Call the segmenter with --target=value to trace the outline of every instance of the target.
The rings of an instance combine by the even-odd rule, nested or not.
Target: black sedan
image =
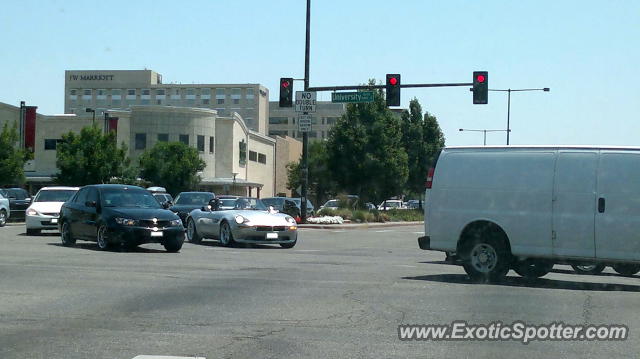
[[[5,188],[0,190],[0,192],[4,197],[9,199],[11,215],[8,217],[12,220],[24,221],[26,217],[26,210],[31,203],[31,199],[29,193],[25,190],[21,188]]]
[[[210,200],[216,197],[215,193],[209,192],[181,192],[175,199],[174,204],[170,208],[170,210],[176,213],[180,218],[185,226],[187,217],[190,212],[195,209],[200,209],[204,206],[208,205]]]
[[[131,247],[146,243],[161,243],[168,252],[176,252],[180,250],[184,241],[184,228],[178,216],[169,210],[163,208],[150,192],[140,187],[124,185],[110,185],[105,184],[84,186],[67,202],[62,206],[59,223],[63,246],[72,246],[77,239],[92,241],[96,241],[100,249],[104,250],[114,245],[119,244]]]

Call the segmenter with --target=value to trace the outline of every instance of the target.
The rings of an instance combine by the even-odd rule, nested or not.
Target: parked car
[[[319,209],[321,210],[326,208],[327,209],[335,210],[339,209],[339,200],[335,199],[331,199],[333,200],[329,200],[322,205]]]
[[[378,206],[378,210],[383,210],[400,209],[404,209],[403,202],[400,200],[385,200]]]
[[[33,199],[33,201],[26,211],[26,221],[25,219],[26,233],[29,235],[38,234],[41,230],[54,229],[58,229],[58,221],[62,205],[74,195],[79,189],[79,187],[45,187],[40,189]]]
[[[284,213],[296,219],[297,224],[301,222],[301,210],[292,198],[282,197],[272,197],[260,199],[266,207],[270,206],[279,212]]]
[[[1,227],[5,226],[11,214],[10,207],[9,199],[5,197],[1,192],[0,195],[0,227]]]
[[[312,202],[307,198],[306,203],[306,207],[307,215],[308,217],[313,216],[315,212],[315,208]],[[291,198],[298,207],[299,208],[301,209],[302,199],[300,198]]]
[[[173,197],[168,193],[164,187],[148,187],[147,190],[151,192],[156,199],[162,204],[169,203],[170,205],[173,204]]]
[[[278,244],[284,248],[293,248],[297,242],[297,225],[295,219],[287,214],[271,211],[260,199],[254,198],[241,197],[236,199],[234,209],[220,209],[220,198],[215,198],[210,202],[211,209],[194,209],[187,218],[187,239],[193,243],[200,243],[202,239],[209,238],[217,240],[224,246],[232,246],[237,243],[264,244]]]
[[[177,195],[174,203],[170,208],[170,210],[176,213],[180,218],[186,227],[186,219],[188,215],[192,210],[201,208],[202,207],[208,205],[210,200],[216,197],[214,193],[210,192],[182,192]]]
[[[500,280],[511,268],[524,277],[540,277],[548,273],[556,263],[575,265],[610,265],[624,276],[640,271],[640,242],[636,239],[640,228],[640,163],[640,147],[538,146],[510,146],[506,147],[449,147],[442,150],[434,168],[429,171],[427,182],[425,220],[425,235],[418,240],[421,249],[456,253],[469,277],[475,280],[490,281]]]
[[[418,200],[408,200],[405,205],[405,208],[410,209],[420,209],[420,201]],[[424,202],[422,204],[424,207]]]
[[[174,213],[162,207],[149,191],[137,186],[103,184],[82,187],[71,199],[63,204],[59,218],[62,244],[66,246],[72,246],[78,239],[92,241],[96,241],[99,249],[104,250],[115,244],[122,244],[128,246],[135,246],[146,243],[161,243],[168,252],[176,252],[181,249],[184,239],[184,228],[178,216]]]
[[[25,189],[19,188],[2,188],[0,192],[4,197],[9,199],[11,215],[12,220],[24,220],[26,216],[26,210],[29,206],[31,202],[31,198],[29,194]]]

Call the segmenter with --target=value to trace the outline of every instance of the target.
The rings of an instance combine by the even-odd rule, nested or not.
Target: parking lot
[[[493,357],[535,358],[557,356],[574,358],[631,357],[639,352],[640,318],[637,313],[640,284],[638,276],[622,277],[608,269],[600,276],[575,275],[568,266],[558,266],[541,280],[528,281],[511,272],[504,282],[490,285],[470,283],[461,267],[443,263],[444,253],[419,251],[416,240],[423,232],[422,226],[353,230],[301,229],[297,246],[290,250],[268,245],[243,248],[224,248],[209,240],[197,246],[186,242],[180,253],[168,253],[159,244],[149,244],[132,251],[98,251],[95,243],[79,242],[72,248],[62,247],[57,232],[28,237],[22,224],[12,223],[0,230],[0,358],[90,358],[129,359],[139,355],[166,355],[213,358],[250,358]],[[447,324],[457,320],[479,323],[523,321],[537,325],[561,321],[572,324],[627,324],[630,338],[621,342],[553,341],[528,343],[480,341],[470,342],[399,341],[398,324]]]

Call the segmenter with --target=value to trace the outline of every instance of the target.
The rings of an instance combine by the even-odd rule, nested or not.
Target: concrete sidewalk
[[[376,223],[378,222],[370,223],[356,223],[334,224],[299,224],[297,228],[304,229],[358,229],[375,228],[392,227],[409,226],[422,225],[425,223],[422,221],[414,221],[412,222],[394,222]]]

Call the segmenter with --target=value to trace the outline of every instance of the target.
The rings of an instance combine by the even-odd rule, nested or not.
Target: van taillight
[[[433,167],[431,167],[428,171],[426,182],[425,184],[427,189],[431,189],[432,188],[434,172],[435,172],[435,168]]]

